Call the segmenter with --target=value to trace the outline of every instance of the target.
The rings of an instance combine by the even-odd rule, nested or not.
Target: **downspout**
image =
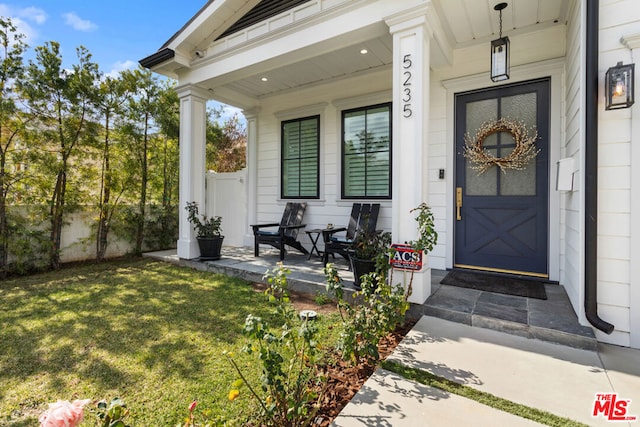
[[[598,63],[599,47],[598,43],[599,31],[599,0],[586,0],[586,83],[585,106],[586,125],[585,146],[585,298],[584,303],[586,318],[594,327],[608,334],[613,332],[615,326],[600,318],[597,311],[597,265],[598,257],[597,244],[598,174]]]

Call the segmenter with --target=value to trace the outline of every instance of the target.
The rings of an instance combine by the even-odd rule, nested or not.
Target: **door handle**
[[[456,220],[459,221],[463,218],[461,218],[462,196],[462,187],[457,187],[456,190]]]

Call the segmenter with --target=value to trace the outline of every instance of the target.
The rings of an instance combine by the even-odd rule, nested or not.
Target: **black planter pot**
[[[352,268],[354,275],[354,284],[357,290],[361,290],[361,276],[370,273],[375,272],[376,262],[373,260],[356,258],[352,256],[350,259]]]
[[[216,260],[220,259],[221,255],[221,249],[224,236],[220,236],[216,237],[207,238],[203,237],[197,237],[197,239],[200,251],[200,260]]]

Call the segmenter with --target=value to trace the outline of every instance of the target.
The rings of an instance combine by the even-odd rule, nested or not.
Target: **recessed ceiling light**
[[[363,54],[363,55],[368,53],[368,50],[363,48],[363,49],[360,50],[360,53]]]
[[[268,78],[266,77],[262,77],[261,80],[263,82],[267,82],[268,80]]]

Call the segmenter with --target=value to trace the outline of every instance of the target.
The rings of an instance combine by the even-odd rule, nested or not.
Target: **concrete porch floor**
[[[490,329],[522,337],[540,340],[588,350],[597,350],[597,343],[592,328],[580,325],[563,286],[544,284],[548,299],[544,300],[500,294],[439,284],[447,271],[432,269],[432,288],[431,295],[424,304],[413,304],[408,315],[417,319],[424,315],[436,317],[470,326]],[[252,248],[223,247],[221,260],[214,261],[204,261],[179,259],[175,250],[148,253],[143,256],[200,270],[223,274],[255,282],[264,282],[263,276],[267,270],[274,268],[279,260],[277,251],[261,247],[260,256],[254,257]],[[291,289],[312,294],[326,292],[326,284],[321,259],[315,256],[310,259],[300,253],[288,252],[283,264],[292,271],[288,278]],[[338,257],[333,261],[347,290],[354,292],[353,277],[346,261]]]

